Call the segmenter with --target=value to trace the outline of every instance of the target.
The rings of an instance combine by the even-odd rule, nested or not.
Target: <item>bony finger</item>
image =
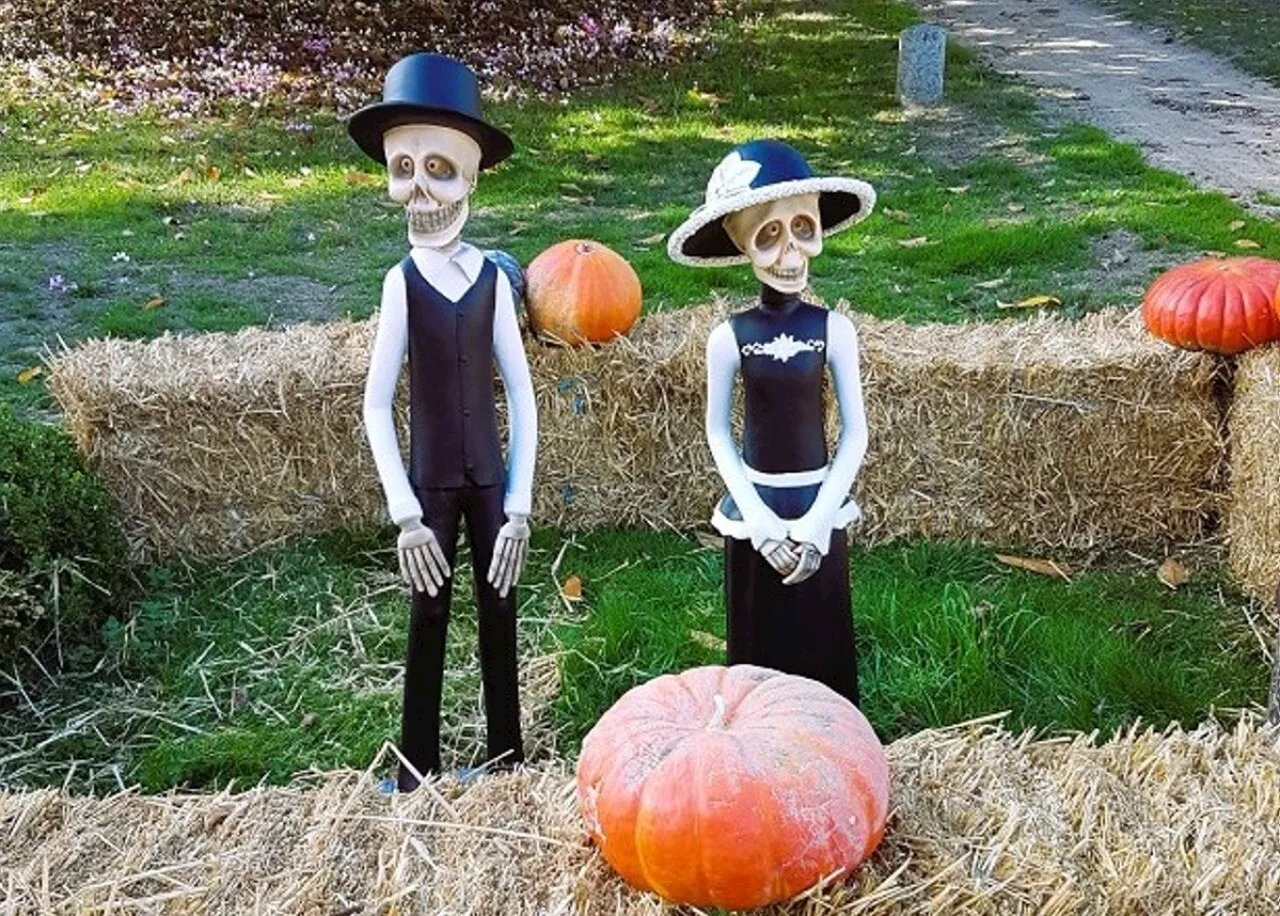
[[[418,549],[413,552],[413,561],[420,583],[419,588],[434,597],[438,591],[438,584],[431,572],[425,551]]]
[[[444,583],[444,576],[436,557],[430,550],[424,549],[419,553],[419,559],[425,570],[429,575],[434,583],[438,587],[442,587]]]
[[[428,549],[430,553],[444,577],[451,577],[451,569],[448,561],[438,540],[434,538],[429,542]]]
[[[415,584],[414,578],[407,559],[406,551],[402,550],[398,552],[398,557],[400,573],[403,582],[412,588]]]
[[[501,567],[506,545],[505,539],[499,537],[495,547],[487,574],[487,580],[491,586],[497,587],[500,575]]]
[[[511,573],[515,551],[515,545],[509,540],[504,546],[495,587],[500,597],[505,598],[510,588],[511,582]]]

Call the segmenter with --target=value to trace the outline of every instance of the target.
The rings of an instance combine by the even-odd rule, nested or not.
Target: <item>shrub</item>
[[[126,543],[111,511],[107,494],[100,482],[85,469],[68,436],[57,427],[18,418],[5,406],[0,404],[0,665],[8,669],[21,654],[20,644],[39,656],[56,630],[65,660],[98,643],[103,621],[128,598],[129,584]]]

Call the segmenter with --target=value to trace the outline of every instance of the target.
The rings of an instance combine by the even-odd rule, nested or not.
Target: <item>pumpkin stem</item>
[[[580,242],[576,247],[577,252],[580,254],[588,254],[595,250],[595,246],[588,242]]]
[[[707,726],[707,730],[711,731],[722,730],[724,725],[724,719],[726,712],[726,704],[723,696],[717,693],[713,699],[715,706],[715,711],[711,720]]]

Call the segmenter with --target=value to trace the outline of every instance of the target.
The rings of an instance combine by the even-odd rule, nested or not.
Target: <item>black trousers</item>
[[[859,699],[856,655],[849,576],[847,535],[841,530],[832,534],[831,546],[816,574],[796,585],[784,585],[781,577],[747,540],[725,538],[725,572],[727,611],[727,652],[729,664],[754,664],[822,682],[857,705]]]
[[[505,520],[502,486],[453,489],[415,489],[423,508],[423,522],[434,531],[452,570],[455,566],[460,519],[465,518],[472,559],[478,609],[479,641],[489,760],[501,757],[500,766],[523,761],[518,689],[515,589],[501,599],[487,580],[495,539]],[[440,772],[440,716],[447,628],[450,613],[453,579],[449,577],[436,597],[414,590],[406,656],[404,700],[400,752],[424,775]],[[398,781],[400,790],[411,791],[419,783],[409,769],[401,764]]]

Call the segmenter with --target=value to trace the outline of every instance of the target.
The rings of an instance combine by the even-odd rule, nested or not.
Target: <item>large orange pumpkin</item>
[[[526,270],[528,314],[534,330],[544,337],[567,344],[602,343],[629,332],[641,312],[642,290],[638,275],[625,259],[601,243],[587,240],[570,240],[556,244],[536,257]]]
[[[585,739],[577,770],[578,800],[590,834],[608,862],[633,886],[688,905],[737,909],[761,906],[797,895],[827,876],[848,874],[874,850],[882,838],[888,809],[889,773],[883,748],[865,717],[853,704],[818,682],[755,666],[705,667],[655,679],[628,692],[601,719]]]
[[[1230,355],[1280,339],[1280,323],[1275,302],[1280,283],[1280,263],[1262,258],[1206,259],[1174,268],[1158,278],[1149,289],[1143,304],[1143,319],[1148,329],[1156,336],[1178,347]]]

